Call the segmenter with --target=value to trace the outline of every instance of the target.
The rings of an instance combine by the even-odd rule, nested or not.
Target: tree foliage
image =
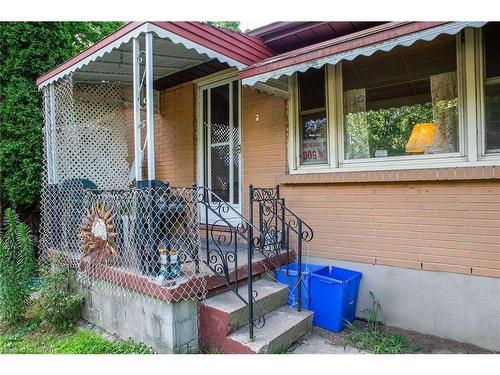
[[[15,207],[27,206],[36,202],[40,189],[43,158],[43,118],[41,102],[41,96],[36,87],[36,78],[78,53],[122,25],[122,22],[2,22],[0,27],[0,201]]]
[[[218,27],[227,29],[232,31],[239,32],[240,32],[240,22],[238,21],[208,21],[207,24]]]

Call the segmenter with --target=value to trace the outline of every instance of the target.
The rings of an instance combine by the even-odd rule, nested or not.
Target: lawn
[[[31,321],[14,328],[9,328],[0,325],[0,354],[151,354],[154,352],[148,347],[137,344],[131,341],[111,341],[90,330],[84,329],[76,329],[63,333],[59,333],[43,329],[36,321]]]

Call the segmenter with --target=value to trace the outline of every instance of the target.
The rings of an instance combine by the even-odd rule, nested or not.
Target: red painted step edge
[[[226,354],[256,354],[254,351],[229,337],[230,331],[229,322],[230,324],[230,314],[210,306],[207,306],[201,301],[198,305],[199,337],[200,343],[203,348],[207,350],[213,349],[217,349]],[[253,275],[259,274],[264,272],[266,268],[269,269],[275,268],[270,260],[265,259],[253,264]],[[238,278],[246,278],[247,274],[246,265],[242,267]],[[286,254],[281,254],[279,263],[283,264],[286,260]],[[295,251],[290,251],[290,262],[295,261]],[[216,285],[207,282],[208,290],[214,289]],[[219,277],[212,279],[212,281],[223,284]],[[233,281],[234,275],[232,274],[231,280]]]
[[[227,336],[229,325],[229,313],[207,306],[200,302],[199,307],[199,321],[200,343],[205,350],[217,349],[226,354],[256,354],[252,350]]]

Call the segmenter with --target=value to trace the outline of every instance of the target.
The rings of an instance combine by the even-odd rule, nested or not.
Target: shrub
[[[40,295],[35,308],[36,313],[44,324],[46,324],[58,331],[64,331],[72,328],[80,317],[84,298],[80,293],[74,292],[75,288],[72,278],[72,274],[69,267],[54,261],[51,268],[47,267],[42,269],[42,273]]]
[[[0,317],[6,324],[15,324],[22,321],[29,305],[31,276],[34,268],[34,250],[29,229],[25,224],[20,222],[16,213],[11,209],[5,209],[4,227],[0,237]]]

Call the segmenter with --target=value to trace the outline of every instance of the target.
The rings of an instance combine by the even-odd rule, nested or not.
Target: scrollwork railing
[[[205,241],[206,253],[204,262],[212,272],[223,279],[227,288],[233,292],[248,308],[249,331],[251,340],[254,336],[253,327],[262,328],[265,324],[265,317],[257,301],[258,292],[252,288],[252,254],[254,250],[260,248],[262,236],[258,227],[253,224],[252,220],[248,220],[230,205],[214,193],[211,189],[202,186],[196,187],[197,195],[197,203],[201,205],[205,212]],[[241,293],[239,282],[238,255],[240,248],[246,244],[247,258],[247,296]],[[237,219],[236,224],[226,218],[230,216]],[[215,219],[211,222],[208,221],[209,214]]]
[[[286,253],[287,274],[290,261],[290,254],[292,246],[296,245],[297,255],[298,270],[302,269],[302,247],[304,242],[310,242],[313,238],[314,234],[312,228],[286,206],[285,199],[280,196],[280,192],[279,185],[273,188],[256,188],[250,185],[249,190],[251,213],[253,217],[253,206],[256,205],[258,218],[258,226],[262,237],[260,241],[263,244],[258,248],[264,256],[278,264],[274,264],[276,268],[281,268],[281,254]],[[302,299],[301,293],[302,273],[299,270],[297,283],[298,306],[300,312]],[[291,237],[295,236],[295,242]]]

